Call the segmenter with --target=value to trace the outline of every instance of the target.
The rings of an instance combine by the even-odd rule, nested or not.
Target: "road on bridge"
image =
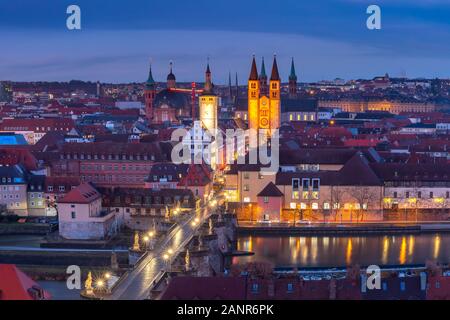
[[[142,300],[148,298],[150,289],[153,285],[154,281],[160,276],[162,272],[169,267],[168,262],[163,259],[164,254],[170,249],[173,250],[171,257],[176,257],[179,252],[185,247],[205,220],[209,218],[213,210],[205,205],[185,221],[179,224],[166,235],[156,249],[148,253],[137,264],[134,269],[130,270],[128,276],[119,283],[114,289],[111,295],[105,298],[109,300]],[[197,218],[201,220],[192,227],[192,222]]]

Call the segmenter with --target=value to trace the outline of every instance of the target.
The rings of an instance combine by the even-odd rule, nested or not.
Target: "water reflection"
[[[235,258],[233,262],[257,261],[267,261],[279,266],[309,266],[324,267],[343,266],[358,263],[362,265],[379,264],[386,265],[409,264],[424,264],[429,258],[447,264],[450,260],[450,234],[422,234],[424,235],[384,236],[340,237],[292,237],[266,236],[242,237],[238,239],[238,249],[255,252],[255,256]]]

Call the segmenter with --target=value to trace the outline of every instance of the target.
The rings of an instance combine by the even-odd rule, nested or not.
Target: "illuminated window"
[[[323,206],[325,210],[329,210],[330,208],[330,204],[326,202],[323,204]]]
[[[309,192],[307,191],[303,191],[302,194],[302,199],[309,199]]]
[[[297,121],[300,121],[301,119],[301,118],[300,114],[297,114]]]
[[[317,210],[319,208],[318,203],[312,203],[311,207],[312,207],[313,210]]]
[[[293,191],[292,195],[292,199],[299,199],[299,191]]]
[[[312,197],[310,198],[315,199],[319,199],[319,192],[318,191],[314,191],[311,193]]]
[[[290,209],[295,209],[296,207],[296,203],[295,202],[291,202],[290,205]]]
[[[306,209],[307,207],[305,203],[300,203],[300,208],[302,209]]]
[[[244,199],[243,199],[245,203],[249,203],[250,201],[250,197],[244,197]]]
[[[290,114],[289,116],[289,120],[292,121],[293,119],[293,114]]]

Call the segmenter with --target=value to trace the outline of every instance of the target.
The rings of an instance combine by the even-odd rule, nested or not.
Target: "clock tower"
[[[208,130],[212,131],[218,128],[218,96],[214,94],[213,89],[213,84],[212,84],[210,67],[208,61],[207,68],[205,74],[205,83],[203,92],[199,99],[200,120],[203,126]]]

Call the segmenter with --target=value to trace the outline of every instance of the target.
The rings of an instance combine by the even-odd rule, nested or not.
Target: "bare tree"
[[[339,211],[339,207],[335,209],[335,204],[341,205],[343,197],[344,197],[345,191],[338,186],[333,186],[332,184],[330,191],[330,200],[331,212],[334,217],[334,219],[336,222]]]
[[[357,222],[363,221],[364,215],[372,204],[376,202],[377,198],[377,194],[371,187],[365,186],[359,186],[357,187],[353,187],[350,192],[351,195],[355,200],[358,205],[356,209],[357,217]]]

